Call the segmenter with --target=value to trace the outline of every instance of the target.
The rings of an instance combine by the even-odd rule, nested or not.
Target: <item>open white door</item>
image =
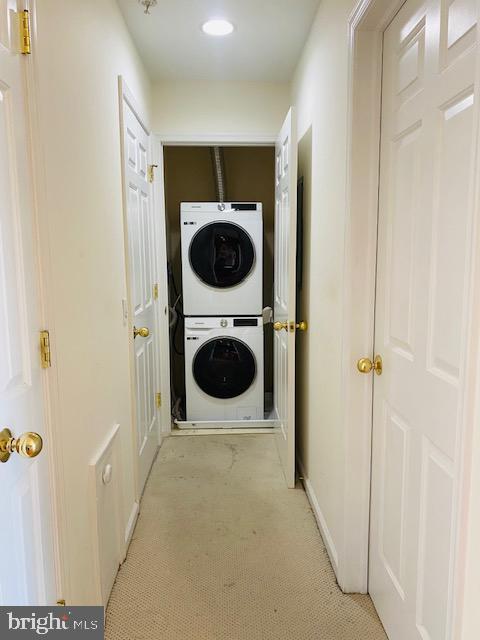
[[[56,587],[53,546],[52,506],[50,490],[47,440],[38,457],[27,457],[37,452],[33,447],[39,448],[40,440],[20,439],[19,448],[23,455],[15,451],[6,459],[14,444],[3,429],[7,426],[15,438],[29,432],[39,434],[45,441],[42,378],[39,350],[39,333],[42,328],[39,304],[33,204],[32,174],[30,160],[24,73],[26,61],[19,50],[17,2],[1,3],[0,24],[7,25],[0,30],[0,342],[0,450],[0,489],[2,500],[0,547],[3,551],[0,566],[0,605],[47,605],[56,603]]]
[[[148,162],[150,147],[149,135],[134,107],[132,98],[127,100],[123,91],[123,125],[124,181],[127,232],[128,240],[128,257],[130,300],[129,314],[131,322],[135,376],[134,391],[136,414],[138,488],[139,496],[142,493],[159,444],[159,413],[157,405],[159,347],[155,311],[156,297],[156,282],[155,229],[152,185],[149,180],[150,168]]]
[[[276,148],[275,195],[275,250],[274,285],[274,405],[278,426],[276,430],[277,447],[284,471],[287,486],[291,488],[295,487],[295,345],[296,323],[296,274],[297,196],[297,150],[296,127],[293,109],[290,109],[277,140]]]

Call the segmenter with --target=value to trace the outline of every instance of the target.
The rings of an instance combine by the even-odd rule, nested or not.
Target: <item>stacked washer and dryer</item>
[[[187,422],[231,422],[264,420],[264,347],[262,310],[263,306],[263,226],[262,203],[181,203],[181,231],[183,298],[183,310],[185,318],[185,364],[186,418]]]

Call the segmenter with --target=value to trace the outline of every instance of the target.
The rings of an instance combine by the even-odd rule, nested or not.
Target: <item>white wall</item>
[[[149,111],[150,86],[114,0],[88,0],[74,1],[42,0],[37,3],[38,41],[34,55],[37,68],[40,135],[43,141],[43,169],[46,192],[42,215],[48,226],[50,253],[48,264],[48,298],[55,366],[51,373],[58,383],[58,405],[55,417],[64,456],[64,489],[67,524],[67,555],[71,576],[64,595],[68,604],[88,604],[93,602],[95,590],[87,485],[88,464],[116,422],[121,428],[123,495],[122,519],[125,527],[135,500],[132,445],[128,337],[122,318],[122,299],[126,295],[117,76],[122,74],[144,110]]]
[[[244,82],[181,81],[183,82],[166,82],[155,86],[153,93],[153,131],[162,135],[185,137],[192,136],[219,137],[232,135],[236,137],[263,136],[275,138],[280,128],[289,107],[289,86],[285,84],[276,84]]]
[[[292,84],[292,101],[297,111],[299,141],[311,129],[312,169],[310,231],[305,239],[306,273],[310,272],[303,292],[304,308],[308,310],[309,332],[301,339],[306,341],[305,350],[310,355],[301,363],[306,370],[302,377],[304,383],[299,400],[299,454],[310,489],[318,505],[318,513],[325,541],[336,570],[342,549],[344,494],[345,435],[342,429],[342,411],[343,395],[341,385],[342,347],[342,309],[346,196],[346,142],[347,120],[348,54],[347,24],[356,0],[322,0]]]

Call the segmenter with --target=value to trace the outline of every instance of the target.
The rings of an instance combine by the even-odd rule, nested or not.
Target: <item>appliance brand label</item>
[[[100,606],[50,607],[34,607],[17,606],[13,607],[0,607],[0,638],[10,638],[19,640],[46,637],[52,637],[60,639],[67,638],[87,638],[91,640],[104,640],[104,609]]]

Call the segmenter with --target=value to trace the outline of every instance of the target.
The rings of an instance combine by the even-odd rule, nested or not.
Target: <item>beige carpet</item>
[[[303,488],[288,490],[285,486],[272,435],[238,435],[170,437],[164,444],[152,471],[141,507],[141,512],[127,559],[119,573],[107,611],[106,640],[385,640],[385,635],[369,597],[343,595],[338,587]]]

